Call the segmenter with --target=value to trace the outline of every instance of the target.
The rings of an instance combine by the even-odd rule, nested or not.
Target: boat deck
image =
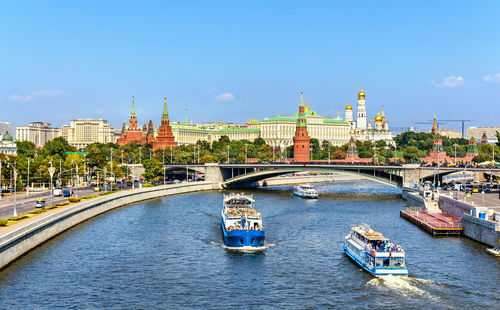
[[[426,211],[400,210],[400,216],[415,224],[433,235],[461,235],[463,229],[459,219],[455,217],[442,213],[429,213]]]

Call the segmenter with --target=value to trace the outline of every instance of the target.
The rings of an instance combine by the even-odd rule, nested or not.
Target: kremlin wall
[[[368,120],[365,99],[365,93],[362,88],[358,94],[358,103],[355,119],[353,108],[348,102],[343,120],[339,115],[335,118],[322,116],[312,110],[304,100],[301,91],[299,106],[299,111],[291,115],[280,115],[264,119],[260,122],[256,119],[252,119],[244,125],[227,124],[219,123],[189,124],[186,115],[183,123],[179,122],[170,122],[165,97],[160,127],[155,127],[151,119],[148,124],[144,123],[141,130],[135,108],[134,96],[132,100],[132,107],[128,125],[124,122],[117,144],[124,145],[132,142],[140,144],[151,144],[154,150],[167,148],[171,146],[194,144],[198,141],[206,141],[210,143],[219,139],[223,136],[227,136],[231,140],[240,140],[244,139],[252,141],[260,137],[264,139],[266,143],[281,150],[293,145],[301,145],[301,149],[293,149],[298,152],[310,152],[305,143],[311,139],[318,139],[321,143],[326,140],[333,145],[338,146],[344,145],[352,140],[367,141],[384,140],[388,145],[395,144],[382,106],[382,114],[378,113],[373,120]]]

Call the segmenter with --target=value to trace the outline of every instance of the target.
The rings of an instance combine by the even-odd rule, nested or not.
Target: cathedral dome
[[[361,89],[359,93],[358,94],[358,100],[365,100],[365,94],[363,90]]]
[[[345,108],[345,110],[352,110],[352,107],[349,103]]]
[[[13,139],[11,135],[7,132],[6,132],[3,136],[1,140],[3,142],[13,142]]]
[[[383,118],[382,117],[378,112],[377,115],[375,118],[375,122],[382,122]]]

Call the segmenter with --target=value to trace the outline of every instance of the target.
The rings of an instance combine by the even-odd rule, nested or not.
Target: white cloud
[[[485,76],[484,79],[485,82],[496,83],[500,83],[500,73],[496,74],[494,74]]]
[[[435,87],[456,87],[464,84],[464,80],[462,76],[451,76],[444,78],[444,79],[442,83],[435,83],[433,80],[432,83]]]
[[[225,93],[220,95],[219,95],[214,99],[217,101],[230,101],[235,99],[235,96],[233,94],[229,93]]]
[[[61,90],[38,90],[40,91],[35,91],[27,95],[14,94],[9,97],[8,99],[9,101],[18,102],[29,102],[34,100],[37,98],[52,98],[65,96],[69,96],[72,94],[71,93]]]
[[[9,101],[18,102],[28,102],[33,100],[33,97],[31,95],[23,96],[25,95],[14,94],[9,97]]]

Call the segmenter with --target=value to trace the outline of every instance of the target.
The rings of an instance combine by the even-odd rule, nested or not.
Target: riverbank
[[[142,201],[171,195],[202,191],[212,190],[217,189],[213,183],[207,182],[195,182],[189,183],[174,184],[154,187],[137,189],[116,193],[71,205],[44,213],[32,218],[7,227],[0,228],[0,269],[1,269],[20,256],[49,239],[66,230],[88,219],[116,208]]]

